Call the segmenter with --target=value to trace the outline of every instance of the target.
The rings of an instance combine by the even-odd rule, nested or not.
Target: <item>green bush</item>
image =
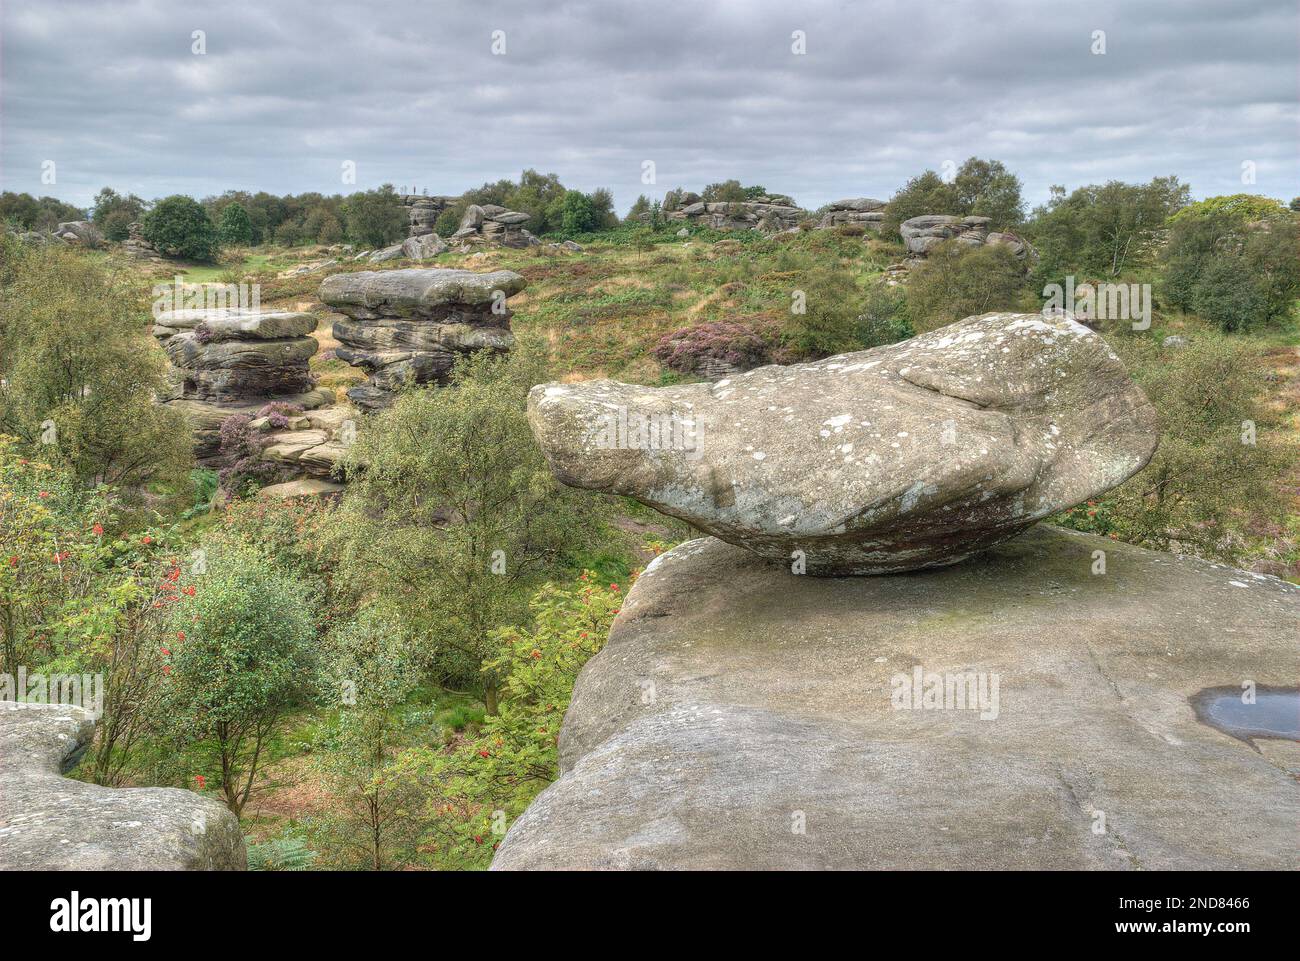
[[[217,232],[203,206],[191,198],[175,194],[160,201],[141,220],[143,237],[163,254],[198,261],[211,261],[216,255],[219,245]]]
[[[382,247],[395,243],[408,234],[408,215],[398,196],[391,185],[386,184],[376,190],[355,193],[343,201],[342,209],[347,236],[353,240],[371,247]],[[302,235],[301,230],[296,230],[291,238],[287,237],[284,242],[292,244],[298,242]]]
[[[908,283],[906,296],[907,312],[912,326],[918,332],[933,330],[969,316],[1016,307],[1026,294],[1024,267],[1004,245],[969,247],[951,239],[931,249],[924,263],[913,271]]]
[[[174,635],[164,669],[171,681],[165,699],[176,741],[205,759],[204,768],[214,772],[226,805],[238,816],[250,797],[267,743],[290,713],[315,701],[319,685],[311,595],[301,583],[275,570],[266,560],[253,552],[214,547],[205,551],[204,572],[196,579],[194,595],[177,606],[171,624]]]
[[[221,243],[228,246],[241,246],[251,244],[253,239],[253,227],[247,211],[238,201],[226,205],[222,211],[218,230]]]

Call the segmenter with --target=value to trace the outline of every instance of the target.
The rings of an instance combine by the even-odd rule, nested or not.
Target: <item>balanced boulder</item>
[[[897,344],[787,367],[766,366],[714,383],[652,388],[607,381],[539,385],[529,394],[529,422],[554,472],[566,484],[634,498],[733,544],[815,575],[876,574],[952,564],[1025,530],[1034,523],[1116,486],[1145,466],[1158,442],[1157,414],[1100,335],[1065,317],[997,313],[973,317]]]

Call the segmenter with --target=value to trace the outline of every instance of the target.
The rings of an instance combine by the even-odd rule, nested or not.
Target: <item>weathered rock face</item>
[[[219,456],[221,422],[233,414],[252,412],[275,400],[310,409],[333,401],[332,393],[316,389],[308,364],[320,344],[309,334],[316,329],[317,317],[307,312],[267,312],[229,307],[225,309],[183,309],[159,314],[152,333],[160,341],[171,363],[172,391],[165,400],[188,415],[196,437],[196,456],[209,463]]]
[[[53,233],[55,237],[69,244],[93,248],[101,247],[104,240],[103,236],[95,225],[89,221],[80,220],[58,223]]]
[[[128,227],[128,238],[122,242],[122,247],[128,255],[137,259],[142,259],[158,261],[162,260],[161,255],[143,236],[143,226],[138,222],[132,222]]]
[[[445,383],[458,356],[482,349],[505,351],[513,345],[506,298],[525,288],[523,276],[507,270],[480,274],[465,270],[429,268],[337,274],[324,280],[318,296],[342,315],[334,321],[333,335],[344,346],[336,351],[336,356],[369,372],[368,383],[350,390],[349,397],[362,410],[373,411],[391,404],[396,391],[405,384]]]
[[[1017,259],[1026,259],[1032,255],[1032,248],[1016,234],[1008,232],[988,232],[990,218],[974,216],[961,217],[932,214],[912,218],[900,224],[900,232],[905,246],[912,255],[923,257],[945,240],[954,239],[961,245],[976,247],[992,244],[1000,244],[1009,247]]]
[[[412,193],[399,195],[399,199],[407,209],[409,220],[409,237],[418,237],[433,234],[438,217],[445,209],[455,203],[456,198],[451,197]]]
[[[557,477],[566,484],[628,496],[773,560],[804,563],[813,574],[879,574],[954,563],[1025,530],[1038,521],[1109,489],[1144,467],[1158,443],[1157,415],[1101,337],[1069,319],[1028,314],[990,314],[965,320],[901,343],[806,364],[763,367],[717,383],[648,388],[607,381],[540,385],[530,394],[529,415],[534,432]]]
[[[95,723],[82,708],[59,705],[29,705],[0,700],[0,858],[0,870],[245,870],[245,847],[237,818],[216,800],[183,790],[170,788],[111,789],[62,777],[91,744]]]
[[[803,579],[712,538],[692,541],[654,561],[631,590],[606,647],[581,671],[560,737],[561,775],[512,826],[494,862],[494,869],[1298,869],[1295,826],[1300,815],[1300,743],[1258,737],[1251,745],[1201,723],[1190,699],[1206,688],[1295,684],[1300,662],[1295,640],[1300,588],[1274,579],[1054,528],[1041,527],[969,563],[923,574],[877,578]],[[935,677],[954,680],[950,693],[927,698]],[[1106,552],[1105,574],[1093,574],[1097,551]]]
[[[833,202],[827,209],[818,225],[820,230],[845,224],[860,224],[865,228],[875,232],[879,232],[884,216],[885,202],[871,198],[852,198]]]
[[[528,213],[509,210],[501,206],[489,204],[482,205],[472,204],[467,207],[460,223],[460,227],[450,238],[452,244],[462,248],[485,244],[519,248],[541,245],[541,241],[522,226],[531,218]]]
[[[765,234],[797,229],[799,223],[807,216],[807,212],[793,204],[789,198],[782,196],[764,196],[745,202],[705,202],[695,194],[685,194],[682,198],[682,205],[667,214],[667,219],[687,221],[692,224],[719,230],[759,230]]]

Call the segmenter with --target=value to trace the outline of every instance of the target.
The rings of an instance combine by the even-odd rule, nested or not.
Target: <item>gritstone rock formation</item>
[[[959,217],[946,215],[930,214],[912,218],[900,224],[900,234],[909,253],[923,258],[933,248],[946,240],[955,238],[959,244],[976,247],[988,244],[1002,244],[1008,246],[1016,257],[1023,260],[1031,255],[1031,248],[1023,239],[1010,232],[988,232],[990,218],[975,216]]]
[[[348,396],[363,411],[374,411],[390,404],[397,389],[405,383],[445,383],[457,356],[482,349],[508,350],[513,344],[506,298],[524,289],[524,277],[508,270],[480,274],[465,270],[430,268],[374,272],[342,273],[330,276],[320,285],[319,298],[342,315],[334,321],[333,336],[342,344],[335,356],[370,373],[367,384],[349,389]]]
[[[501,206],[489,204],[482,205],[472,204],[465,209],[459,228],[450,239],[452,243],[462,248],[482,244],[488,244],[519,248],[539,245],[541,241],[522,226],[531,218],[527,213],[509,210]]]
[[[309,358],[317,352],[318,342],[310,336],[318,320],[311,313],[271,312],[229,308],[216,310],[187,308],[158,314],[152,331],[164,348],[171,363],[172,390],[165,402],[187,414],[197,435],[196,455],[205,461],[218,453],[221,422],[233,414],[253,412],[274,400],[310,409],[332,402],[332,393],[316,389],[308,368]]]
[[[799,577],[712,538],[691,541],[658,558],[633,585],[605,648],[581,671],[560,737],[560,776],[511,827],[493,869],[1166,869],[1271,870],[1300,868],[1295,831],[1300,819],[1300,743],[1258,736],[1253,745],[1200,722],[1192,699],[1207,689],[1228,686],[1239,705],[1243,679],[1294,688],[1300,667],[1295,641],[1300,589],[1276,579],[1044,526],[962,565],[907,576],[832,579]],[[1095,573],[1099,550],[1108,558],[1104,575]]]
[[[122,247],[127,254],[134,258],[161,261],[162,257],[156,249],[143,237],[142,226],[139,222],[132,222],[128,227],[128,238],[122,242]]]
[[[245,870],[245,846],[237,818],[215,799],[175,788],[140,788],[112,789],[63,777],[89,746],[96,724],[82,708],[55,704],[23,704],[0,700],[0,870]]]
[[[762,367],[713,384],[648,388],[608,381],[539,385],[529,396],[529,420],[553,471],[566,484],[631,497],[772,560],[805,559],[809,574],[883,574],[953,563],[1025,530],[1039,520],[1114,487],[1145,466],[1158,442],[1157,414],[1102,338],[1071,319],[1033,314],[990,314],[965,320],[901,343],[806,364]]]
[[[668,220],[683,220],[695,225],[721,230],[745,230],[756,229],[768,234],[797,229],[799,222],[807,216],[806,211],[794,205],[787,196],[761,196],[752,201],[704,202],[698,194],[686,193],[681,198],[681,205],[666,215]]]
[[[820,230],[845,224],[860,224],[867,229],[878,232],[884,217],[885,202],[871,198],[852,198],[834,202],[830,204],[818,225]]]

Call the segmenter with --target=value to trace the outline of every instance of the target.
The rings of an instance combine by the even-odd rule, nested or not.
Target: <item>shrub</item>
[[[861,348],[863,344],[862,332],[858,319],[861,313],[863,294],[851,274],[839,268],[813,265],[798,271],[792,279],[791,318],[784,333],[784,341],[799,357],[818,358]]]
[[[267,561],[253,552],[214,548],[206,551],[205,572],[196,579],[195,594],[176,608],[170,624],[174,633],[165,668],[169,681],[165,699],[176,739],[183,746],[198,750],[208,769],[219,771],[218,779],[225,803],[238,816],[251,794],[266,744],[290,711],[310,704],[319,694],[311,595],[301,583],[274,570]]]
[[[60,248],[17,248],[4,264],[6,275],[0,285],[0,428],[31,445],[44,444],[47,458],[57,457],[68,463],[81,480],[125,487],[178,478],[191,466],[190,433],[179,414],[153,401],[167,390],[165,359],[148,338],[144,303],[139,286],[129,274],[118,274],[72,250]]]
[[[924,264],[913,270],[907,286],[906,301],[908,316],[917,333],[932,330],[972,315],[1013,308],[1026,291],[1024,267],[1005,246],[999,245],[968,247],[950,239],[930,251]]]
[[[182,195],[174,195],[159,201],[141,220],[143,237],[158,250],[166,255],[199,261],[211,261],[215,256],[219,243],[218,235],[206,211],[197,201]]]
[[[717,362],[742,369],[750,369],[768,361],[772,343],[749,325],[733,322],[722,321],[698,325],[673,332],[662,337],[654,349],[654,355],[667,369],[686,374],[696,371],[704,363]]]

